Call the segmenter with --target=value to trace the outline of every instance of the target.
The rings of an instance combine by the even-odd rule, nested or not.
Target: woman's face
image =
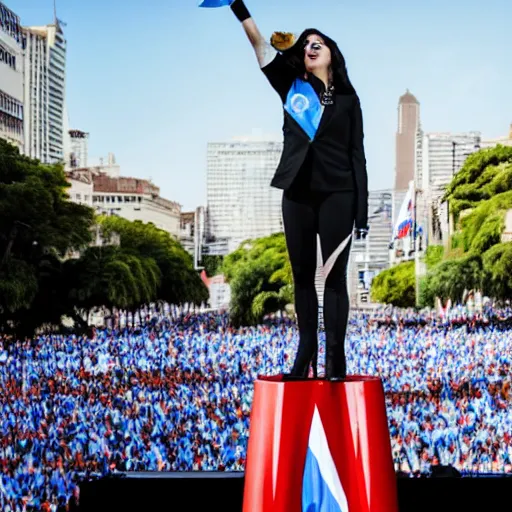
[[[305,40],[304,51],[304,59],[305,67],[308,72],[312,72],[323,68],[326,69],[331,65],[331,51],[322,38],[316,34],[312,34]]]

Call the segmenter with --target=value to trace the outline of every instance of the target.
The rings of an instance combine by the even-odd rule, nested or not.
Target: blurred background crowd
[[[132,314],[121,314],[109,319],[106,328],[96,330],[93,336],[47,335],[18,341],[0,336],[0,510],[71,510],[78,500],[78,482],[82,478],[126,471],[170,471],[187,470],[244,471],[253,381],[260,374],[288,373],[298,343],[295,322],[283,315],[273,315],[256,327],[235,329],[229,326],[228,316],[222,313],[186,311],[167,306],[152,306]],[[512,468],[512,420],[510,401],[512,330],[508,324],[512,310],[488,308],[476,315],[460,307],[441,317],[433,311],[417,312],[387,308],[368,313],[353,312],[347,337],[348,373],[382,376],[385,387],[395,470],[417,476],[430,474],[434,465],[451,465],[462,472],[510,472]],[[323,333],[320,333],[319,373],[323,373]]]

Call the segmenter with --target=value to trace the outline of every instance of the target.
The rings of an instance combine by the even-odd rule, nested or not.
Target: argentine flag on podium
[[[310,432],[303,479],[302,498],[302,512],[349,512],[347,499],[328,445],[326,434],[317,407],[315,407]]]
[[[199,3],[199,7],[208,8],[217,8],[231,5],[232,4],[234,0],[202,0],[200,4]]]

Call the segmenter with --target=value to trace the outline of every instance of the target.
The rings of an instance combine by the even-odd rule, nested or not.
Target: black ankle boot
[[[310,365],[313,367],[313,375],[315,379],[317,376],[317,357],[318,353],[316,348],[312,355],[306,354],[304,352],[299,350],[294,363],[291,373],[292,376],[297,377],[308,378]]]
[[[346,364],[344,346],[331,335],[326,332],[326,344],[325,367],[325,377],[329,380],[343,380],[346,376]]]

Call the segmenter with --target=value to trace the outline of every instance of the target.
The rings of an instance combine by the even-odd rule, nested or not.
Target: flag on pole
[[[413,193],[414,183],[411,182],[408,190],[400,209],[393,232],[393,240],[402,239],[410,235],[413,227],[414,211],[414,206],[413,202],[414,200]]]
[[[233,2],[235,0],[202,0],[200,4],[199,3],[199,7],[208,8],[217,8],[226,6],[230,6]]]

